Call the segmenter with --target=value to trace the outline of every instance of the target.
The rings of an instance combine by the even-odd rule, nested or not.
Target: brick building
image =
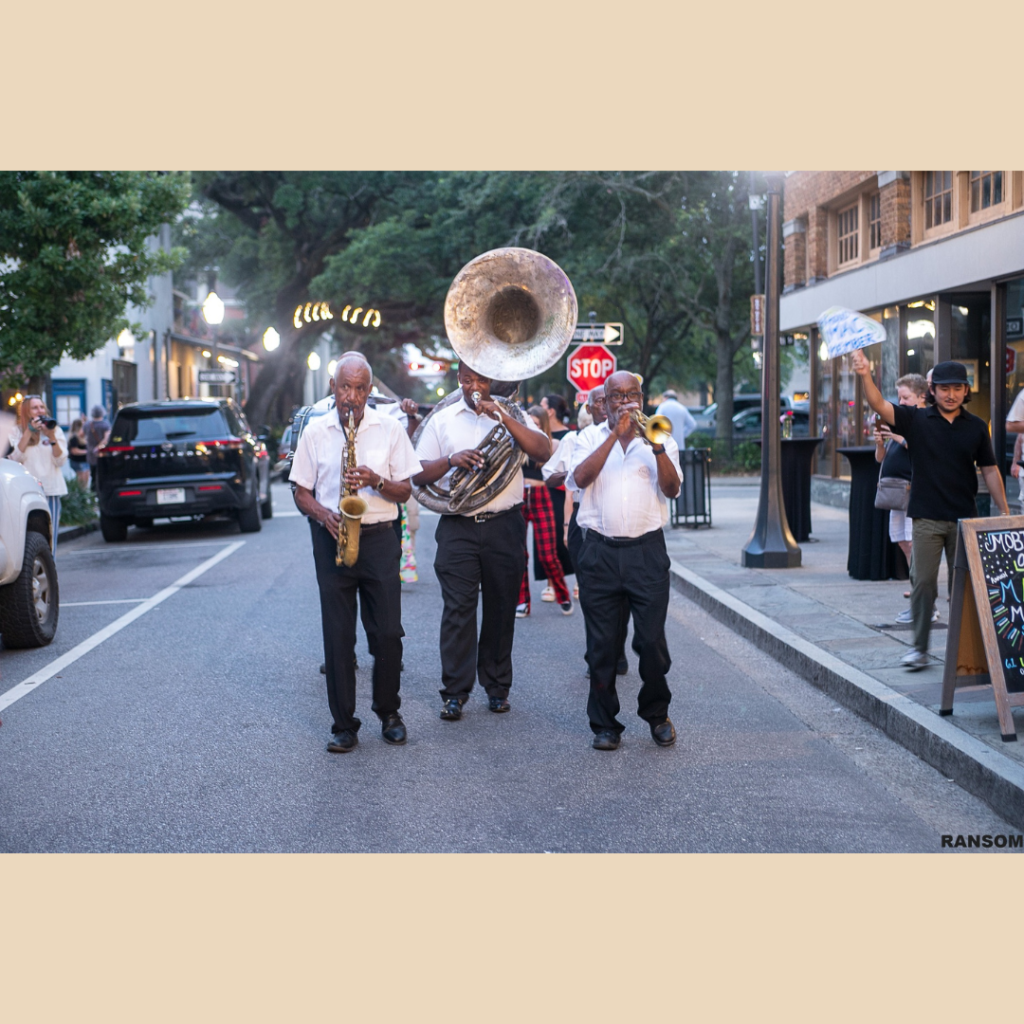
[[[1024,175],[1017,171],[834,171],[788,173],[784,191],[784,277],[780,330],[809,342],[812,426],[825,439],[818,451],[817,473],[828,478],[848,476],[848,463],[835,449],[871,443],[868,411],[848,357],[830,360],[818,336],[816,318],[830,306],[844,306],[870,315],[885,326],[889,341],[866,350],[883,393],[895,398],[895,380],[905,372],[925,373],[937,362],[953,358],[966,363],[973,377],[972,411],[989,422],[997,452],[1003,449],[1005,413],[1024,382]]]

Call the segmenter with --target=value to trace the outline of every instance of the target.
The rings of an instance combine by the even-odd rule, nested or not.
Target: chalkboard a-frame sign
[[[1012,712],[1013,707],[1024,707],[1024,516],[960,520],[955,561],[940,715],[952,715],[954,693],[990,691],[995,701],[1003,741],[1017,741]]]

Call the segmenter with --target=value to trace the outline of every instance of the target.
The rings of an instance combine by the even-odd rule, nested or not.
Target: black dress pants
[[[583,532],[577,522],[577,518],[580,502],[574,502],[568,530],[567,547],[574,566],[579,566],[583,545]],[[629,602],[623,597],[620,608],[618,661],[625,659],[625,643],[628,632],[630,613]],[[577,572],[577,581],[580,582],[581,578]],[[636,650],[636,641],[634,637],[634,650]]]
[[[639,655],[639,672],[642,682],[638,697],[638,715],[653,726],[666,721],[671,695],[665,676],[672,665],[664,632],[669,598],[669,561],[662,530],[653,531],[638,538],[622,541],[610,540],[591,530],[586,530],[577,571],[580,581],[580,602],[585,617],[590,685],[588,713],[592,730],[622,732],[625,728],[617,719],[620,708],[616,687],[616,676],[622,603],[625,599],[632,614],[634,633],[633,647]]]
[[[506,698],[512,683],[512,653],[516,607],[526,563],[526,521],[518,505],[504,513],[477,523],[472,516],[442,515],[436,530],[437,546],[434,567],[443,595],[440,646],[443,685],[440,692],[443,699],[469,695],[476,678],[490,697]],[[482,596],[482,620],[477,633],[477,606]]]
[[[390,523],[361,528],[359,559],[353,567],[337,566],[335,562],[337,543],[328,531],[317,524],[312,525],[314,555],[321,607],[328,701],[333,718],[332,733],[359,729],[361,722],[355,715],[355,680],[354,654],[358,592],[360,615],[374,656],[372,710],[382,719],[400,709],[400,670],[403,650],[401,617],[400,546]]]

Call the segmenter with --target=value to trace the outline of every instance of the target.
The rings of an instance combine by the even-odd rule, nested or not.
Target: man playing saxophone
[[[330,385],[337,408],[310,422],[300,437],[290,473],[298,508],[310,518],[321,609],[328,699],[333,721],[327,749],[334,754],[348,752],[355,748],[360,721],[355,715],[355,666],[356,600],[358,594],[363,624],[374,655],[372,709],[382,722],[382,739],[392,744],[406,743],[406,729],[399,712],[403,629],[401,623],[400,545],[392,525],[400,503],[408,500],[411,492],[410,477],[422,469],[401,422],[366,406],[372,385],[372,370],[363,356],[347,355],[340,359]],[[341,499],[346,491],[364,501],[367,507],[360,520],[348,520],[347,540],[339,541]],[[355,444],[353,453],[346,441],[346,429],[351,419]],[[358,544],[358,557],[352,562],[352,544]]]
[[[437,549],[434,568],[442,590],[443,606],[440,639],[442,678],[440,718],[457,722],[477,676],[489,698],[488,709],[498,714],[511,709],[507,698],[512,681],[512,652],[516,605],[525,567],[526,522],[522,514],[523,474],[519,469],[504,488],[472,512],[443,514],[436,530]],[[512,441],[536,462],[547,462],[552,450],[547,437],[527,416],[528,424],[519,423],[491,398],[491,380],[461,362],[458,377],[462,392],[460,400],[433,414],[424,427],[416,448],[423,467],[413,480],[418,486],[438,482],[459,470],[473,472],[485,463],[480,447],[497,422],[503,423]],[[477,631],[477,606],[482,597],[482,623]]]

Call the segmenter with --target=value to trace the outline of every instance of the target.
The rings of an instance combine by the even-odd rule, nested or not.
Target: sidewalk
[[[940,577],[939,622],[933,625],[929,652],[935,663],[916,673],[899,667],[900,658],[912,647],[912,627],[896,625],[894,616],[910,604],[903,596],[908,581],[856,581],[847,574],[848,514],[842,509],[812,503],[812,540],[802,543],[802,567],[790,570],[745,569],[740,565],[741,551],[750,536],[756,518],[760,484],[758,478],[725,478],[712,481],[712,527],[665,529],[676,588],[835,699],[854,710],[988,804],[1015,826],[1024,830],[1024,717],[1019,709],[1015,713],[1019,742],[1003,742],[993,699],[982,693],[956,697],[952,717],[938,716],[947,630],[945,566]]]

